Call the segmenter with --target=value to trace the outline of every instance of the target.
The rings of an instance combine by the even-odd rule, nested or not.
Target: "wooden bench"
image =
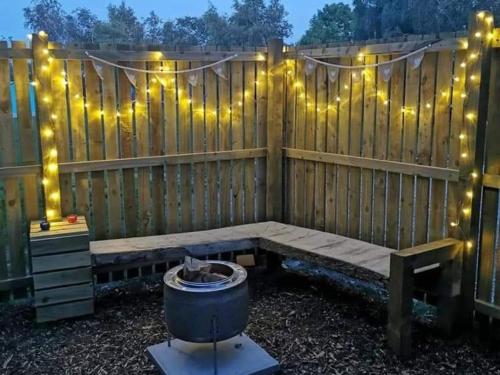
[[[452,331],[456,318],[456,307],[460,294],[462,242],[454,239],[447,239],[400,251],[333,234],[276,222],[257,223],[196,232],[90,242],[93,265],[97,270],[123,264],[149,264],[183,259],[184,255],[204,256],[227,252],[257,248],[283,256],[297,258],[319,265],[379,281],[387,285],[389,292],[388,341],[391,348],[401,357],[409,357],[411,350],[411,328],[413,297],[415,282],[415,271],[436,264],[442,265],[437,284],[438,304],[438,323],[448,334]]]

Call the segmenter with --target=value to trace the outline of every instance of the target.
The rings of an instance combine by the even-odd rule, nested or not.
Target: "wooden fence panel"
[[[460,54],[450,50],[427,52],[420,65],[413,67],[411,61],[394,62],[390,79],[383,79],[381,69],[371,68],[346,70],[340,68],[338,80],[328,83],[328,93],[325,86],[326,68],[319,66],[309,75],[305,76],[302,60],[296,61],[299,68],[294,80],[287,79],[286,111],[285,120],[288,154],[286,183],[290,188],[287,194],[287,217],[290,222],[369,241],[395,248],[404,248],[441,238],[448,234],[448,195],[457,182],[446,177],[413,174],[412,166],[452,168],[456,180],[458,131],[462,107],[463,71],[456,72],[454,56]],[[343,65],[363,65],[390,60],[398,55],[361,55],[353,58],[343,57],[335,61]],[[388,160],[400,163],[409,169],[400,172],[370,169],[371,160]],[[360,166],[351,165],[349,158],[341,159],[342,154],[360,162]],[[329,156],[348,162],[334,165]],[[313,155],[299,150],[315,151]]]

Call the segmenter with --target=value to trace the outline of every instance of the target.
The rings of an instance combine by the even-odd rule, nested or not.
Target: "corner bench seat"
[[[400,357],[408,357],[411,352],[411,327],[415,273],[419,269],[439,264],[440,268],[438,276],[432,276],[438,296],[438,324],[446,334],[450,334],[457,323],[457,307],[461,292],[461,274],[463,243],[455,239],[445,239],[399,251],[338,235],[276,222],[265,222],[194,232],[98,241],[90,242],[90,249],[94,269],[98,271],[123,264],[131,264],[138,265],[181,260],[185,255],[204,256],[226,252],[258,248],[284,256],[302,259],[322,266],[331,267],[342,272],[355,270],[356,275],[366,276],[388,284],[389,297],[388,308],[388,344]]]
[[[340,262],[364,269],[377,274],[382,278],[390,278],[390,256],[395,250],[342,236],[287,224],[270,221],[202,231],[152,236],[96,241],[90,243],[90,249],[95,267],[99,267],[132,262],[145,262],[157,260],[177,260],[186,255],[203,256],[232,251],[251,249],[256,247],[283,255],[305,259],[326,265]]]

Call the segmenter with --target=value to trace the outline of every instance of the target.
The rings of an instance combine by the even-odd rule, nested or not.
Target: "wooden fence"
[[[75,213],[87,215],[92,239],[138,236],[204,229],[258,221],[265,218],[267,82],[265,54],[257,51],[238,51],[238,57],[226,65],[226,79],[222,79],[210,69],[205,69],[196,86],[189,85],[185,74],[159,76],[148,74],[137,74],[137,86],[133,87],[122,70],[105,66],[102,80],[84,53],[86,49],[103,58],[115,59],[128,66],[139,68],[177,70],[200,66],[227,56],[228,52],[210,51],[168,54],[168,59],[158,52],[117,50],[115,46],[74,46],[69,50],[46,44],[46,38],[33,36],[33,51],[19,42],[12,42],[12,48],[2,45],[0,64],[1,115],[0,246],[0,280],[4,280],[3,289],[18,285],[21,298],[30,275],[26,232],[29,221],[44,216],[44,202],[60,204],[62,215]],[[52,147],[57,150],[59,182],[41,178],[42,154],[51,153]],[[54,130],[54,145],[44,145],[48,149],[42,153],[46,136],[47,128]],[[53,192],[42,193],[42,188],[58,182],[60,187],[60,196]]]
[[[185,73],[168,76],[140,73],[134,87],[123,70],[105,66],[100,77],[85,52],[134,68],[176,70],[196,67],[227,57],[235,51],[163,51],[125,46],[59,46],[48,43],[46,35],[34,35],[30,48],[19,42],[0,44],[0,291],[3,298],[24,297],[30,282],[26,232],[29,221],[47,214],[84,214],[89,222],[92,240],[197,230],[272,219],[332,232],[399,249],[450,236],[463,237],[467,242],[465,261],[467,303],[498,313],[499,298],[498,207],[497,133],[499,88],[497,82],[499,35],[488,12],[472,15],[468,33],[409,38],[404,40],[315,48],[283,47],[281,42],[272,42],[267,50],[237,51],[239,57],[226,64],[226,80],[207,68],[197,85],[189,85]],[[356,66],[386,61],[431,43],[418,67],[406,59],[393,64],[390,79],[385,79],[378,69],[341,70],[334,80],[322,64],[306,70],[303,53],[329,62]],[[481,152],[487,155],[484,178]]]

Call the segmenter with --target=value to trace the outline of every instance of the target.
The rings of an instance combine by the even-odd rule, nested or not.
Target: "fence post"
[[[283,104],[284,94],[283,90],[284,80],[283,55],[283,41],[280,39],[275,39],[268,42],[267,78],[268,76],[267,109],[267,172],[266,195],[266,216],[267,220],[281,221],[283,218],[283,163],[282,157],[283,153]]]
[[[52,80],[55,75],[59,75],[59,72],[53,72],[51,68],[52,57],[50,55],[48,40],[48,35],[43,32],[32,34],[33,67],[34,77],[33,84],[36,90],[36,101],[39,126],[41,150],[42,162],[42,181],[44,189],[44,198],[46,214],[47,218],[51,221],[58,220],[61,216],[61,208],[57,146],[55,130],[55,121],[62,121],[52,112],[53,100],[65,100],[65,98],[52,98]]]
[[[464,116],[460,138],[460,153],[461,157],[460,170],[460,191],[462,195],[461,199],[460,226],[466,245],[464,249],[462,289],[463,301],[463,322],[471,325],[474,306],[474,300],[476,273],[476,255],[479,250],[479,233],[483,164],[485,149],[485,136],[488,113],[488,103],[492,49],[493,23],[493,17],[490,12],[483,11],[472,14],[469,19],[468,32],[467,61],[463,62],[466,68]]]

